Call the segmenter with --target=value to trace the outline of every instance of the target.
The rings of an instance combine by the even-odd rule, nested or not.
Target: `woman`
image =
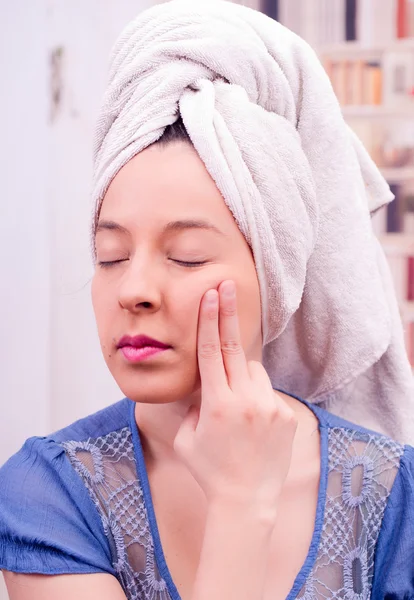
[[[403,350],[401,328],[383,256],[372,235],[368,212],[391,200],[387,186],[343,122],[331,88],[313,53],[300,39],[259,13],[220,1],[203,5],[177,0],[145,12],[126,29],[114,50],[110,80],[96,131],[93,246],[96,268],[91,291],[103,356],[126,398],[47,437],[30,439],[0,470],[0,565],[12,600],[73,599],[241,600],[414,597],[414,449],[361,426],[366,425],[406,440],[412,436],[412,376]],[[355,418],[359,426],[344,420],[339,414]]]

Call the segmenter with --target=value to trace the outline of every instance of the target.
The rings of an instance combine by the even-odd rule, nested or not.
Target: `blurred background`
[[[91,261],[89,248],[91,157],[93,127],[105,85],[108,57],[112,44],[124,26],[142,10],[157,2],[149,0],[3,0],[0,4],[0,47],[2,139],[0,150],[2,290],[1,294],[0,465],[31,435],[44,435],[117,400],[122,396],[110,376],[101,357],[90,300]],[[406,334],[407,352],[414,363],[414,0],[242,0],[238,2],[263,11],[305,38],[318,53],[330,77],[347,121],[362,139],[392,187],[397,201],[374,216],[374,227],[388,255],[395,282]]]

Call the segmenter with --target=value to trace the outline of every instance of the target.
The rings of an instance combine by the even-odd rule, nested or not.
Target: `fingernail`
[[[233,282],[227,282],[224,286],[222,292],[224,297],[225,296],[226,298],[230,298],[234,297],[235,293],[235,286]]]

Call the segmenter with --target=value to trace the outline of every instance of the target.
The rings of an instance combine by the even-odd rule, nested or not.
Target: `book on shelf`
[[[395,231],[388,231],[387,226],[389,220],[390,205],[383,207],[378,210],[372,215],[371,219],[373,230],[376,236],[382,238],[384,244],[385,236],[390,236],[390,246],[395,247],[395,239],[388,234],[393,233],[400,234],[402,240],[411,240],[412,243],[407,243],[408,248],[407,253],[404,247],[406,244],[402,244],[403,247],[398,249],[401,252],[410,255],[410,252],[414,257],[414,213],[408,212],[404,212],[402,216],[398,218],[397,224],[400,225],[402,220],[402,229]],[[393,205],[395,201],[390,204]]]
[[[278,0],[262,0],[260,6],[260,10],[266,14],[268,16],[278,21],[280,20],[279,9],[279,4]],[[257,8],[259,7],[254,7]]]
[[[302,20],[303,13],[302,0],[279,0],[279,21],[284,25],[297,34],[302,36],[303,18]]]
[[[403,222],[403,234],[411,236],[414,242],[414,191],[408,193],[405,199],[404,213]],[[413,179],[414,182],[414,176]]]
[[[366,46],[373,46],[377,44],[386,44],[397,38],[398,24],[398,19],[396,9],[396,0],[380,0],[380,9],[378,0],[357,0],[356,20],[357,40]]]
[[[414,0],[408,0],[407,5],[407,37],[414,37]]]
[[[408,22],[407,24],[408,13],[407,0],[397,0],[397,38],[403,38],[407,37]]]
[[[394,40],[414,36],[414,0],[278,0],[278,14],[280,22],[301,36],[316,47],[332,44],[340,44],[346,41],[358,41],[365,47],[388,44]],[[263,0],[264,7],[267,0]]]
[[[336,59],[328,56],[324,58],[323,63],[339,101],[343,106],[354,105],[367,105],[376,106],[381,105],[391,107],[397,111],[401,109],[407,109],[408,115],[412,109],[414,116],[414,48],[412,51],[398,52],[385,52],[380,60],[364,60],[359,58],[351,59]]]
[[[398,107],[413,105],[414,110],[414,49],[411,51],[406,51],[402,52],[396,51],[385,52],[382,61],[382,66],[384,73],[384,80],[386,84],[383,89],[384,103]]]
[[[407,269],[408,273],[407,274],[407,300],[411,302],[414,302],[414,256],[409,256],[407,260],[408,260]]]
[[[410,255],[414,256],[414,195],[406,191],[403,184],[391,184],[390,189],[394,196],[394,200],[385,206],[377,210],[372,217],[372,223],[375,234],[384,241],[388,235],[392,246],[397,248],[397,253],[408,256]],[[399,248],[395,245],[395,239],[401,239],[402,243]],[[396,237],[396,234],[400,234],[400,238]]]
[[[383,85],[382,80],[383,74],[380,62],[368,62],[361,60],[341,60],[337,61],[327,58],[324,62],[324,66],[331,80],[332,85],[339,102],[343,105],[378,105],[382,103]]]
[[[346,0],[345,9],[345,41],[353,41],[357,39],[356,23],[357,19],[357,0]]]
[[[379,105],[382,103],[382,96],[383,92],[382,87],[382,70],[380,62],[367,62],[364,66],[363,75],[362,104]]]
[[[387,222],[386,224],[388,233],[397,233],[402,232],[403,228],[403,213],[401,189],[399,185],[395,185],[391,184],[390,188],[395,197],[393,201],[388,204],[387,209]]]

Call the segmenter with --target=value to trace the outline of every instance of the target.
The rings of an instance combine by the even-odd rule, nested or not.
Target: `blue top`
[[[134,414],[134,401],[124,399],[47,437],[32,437],[0,468],[0,568],[22,573],[63,574],[110,573],[117,578],[129,600],[180,600],[164,557],[156,522],[142,449]],[[318,502],[313,537],[307,558],[296,578],[288,599],[314,600],[340,598],[352,600],[383,599],[414,599],[414,448],[400,445],[390,439],[347,422],[305,402],[318,418],[321,441],[321,473]]]

